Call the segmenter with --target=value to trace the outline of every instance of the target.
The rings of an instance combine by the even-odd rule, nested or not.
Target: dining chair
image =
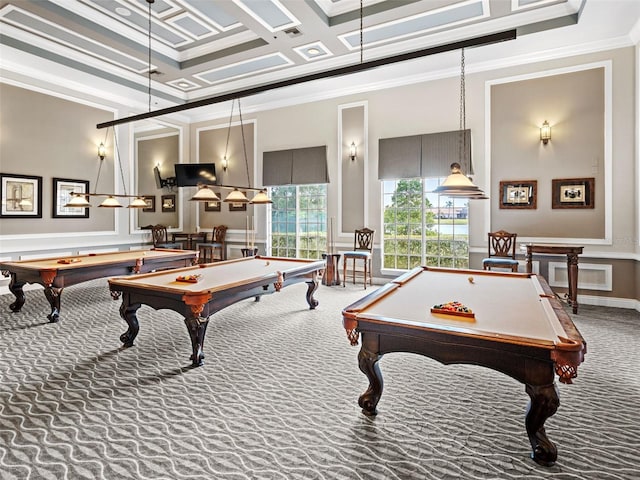
[[[517,234],[508,232],[504,230],[488,233],[488,256],[482,260],[483,270],[490,270],[493,268],[504,268],[511,269],[512,272],[517,272],[519,264],[515,257],[515,253]]]
[[[213,226],[212,237],[212,242],[206,242],[198,243],[198,247],[200,254],[200,261],[203,263],[226,260],[226,243],[225,245],[226,232],[228,227],[224,225]],[[216,251],[219,251],[219,257],[215,256]]]
[[[169,242],[168,237],[167,228],[163,225],[158,224],[151,226],[152,239],[154,248],[182,249],[184,248],[181,242]]]
[[[352,283],[355,284],[355,279],[357,274],[362,274],[364,282],[364,288],[367,289],[367,280],[372,286],[372,256],[373,248],[374,230],[365,227],[361,229],[356,229],[354,235],[354,245],[353,250],[349,251],[343,252],[343,286],[346,286],[346,279],[347,265],[350,259],[352,263],[351,272],[352,270]],[[362,261],[362,270],[358,270],[357,265],[357,261]]]

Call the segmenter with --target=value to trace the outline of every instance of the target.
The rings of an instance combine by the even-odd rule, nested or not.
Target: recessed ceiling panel
[[[271,32],[279,31],[300,24],[300,22],[277,0],[232,0],[239,6]]]
[[[184,12],[167,19],[167,23],[168,23],[185,33],[199,40],[216,34],[218,32],[196,17],[187,12]]]
[[[212,84],[266,72],[271,70],[293,64],[293,62],[279,53],[256,58],[251,60],[230,65],[195,74],[193,76],[209,84]]]
[[[178,0],[178,3],[184,7],[197,13],[204,19],[212,23],[219,31],[226,31],[241,26],[241,24],[236,17],[233,16],[219,6],[219,2],[196,0]]]
[[[8,5],[0,10],[0,21],[8,23],[71,49],[91,56],[100,60],[106,60],[113,64],[134,72],[141,73],[148,70],[148,63],[131,56],[50,22],[17,7]]]
[[[148,33],[149,29],[149,16],[137,9],[130,9],[131,14],[127,16],[120,15],[116,10],[120,7],[125,7],[131,4],[119,1],[102,2],[98,3],[94,1],[82,0],[82,1],[125,24],[143,33]],[[152,37],[172,47],[178,47],[193,42],[193,39],[162,22],[154,17],[152,21],[151,33]]]
[[[364,45],[370,46],[391,41],[395,41],[412,36],[425,33],[429,31],[445,27],[451,27],[483,18],[489,15],[488,8],[485,4],[486,0],[476,0],[435,10],[419,15],[413,16],[363,29],[362,41]],[[350,49],[360,48],[360,30],[339,37]]]
[[[151,4],[146,0],[128,0],[130,3],[135,4],[141,9],[148,13],[150,7],[153,15],[159,18],[164,18],[170,15],[177,13],[181,10],[179,6],[176,5],[176,3],[170,0],[156,0]]]

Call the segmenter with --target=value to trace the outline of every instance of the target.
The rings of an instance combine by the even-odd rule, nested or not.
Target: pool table
[[[202,366],[205,357],[203,349],[205,334],[210,316],[220,310],[243,299],[254,297],[258,301],[262,295],[278,292],[286,286],[301,282],[307,282],[306,300],[311,310],[319,304],[313,296],[325,267],[325,261],[257,256],[250,256],[242,258],[212,263],[165,272],[109,279],[109,285],[112,292],[123,297],[119,315],[128,323],[128,330],[119,337],[126,348],[132,346],[139,331],[139,324],[136,313],[143,303],[157,310],[170,309],[182,315],[191,340],[192,352],[190,359],[193,367]]]
[[[9,307],[14,312],[20,311],[25,302],[23,287],[27,283],[43,285],[45,295],[51,306],[51,311],[47,318],[53,323],[59,320],[62,292],[65,287],[96,279],[110,276],[149,272],[157,270],[189,266],[198,263],[198,251],[165,249],[152,249],[90,254],[29,260],[11,261],[0,263],[0,270],[4,276],[10,276],[9,289],[17,299]]]
[[[462,363],[482,366],[504,373],[523,383],[530,400],[525,421],[526,430],[533,450],[532,457],[539,465],[550,466],[557,460],[557,448],[546,436],[544,422],[555,413],[559,405],[555,374],[562,383],[571,383],[586,353],[586,343],[543,278],[530,274],[423,267],[417,267],[342,310],[343,324],[351,345],[362,344],[358,356],[359,367],[369,380],[369,387],[358,399],[365,415],[374,415],[383,390],[383,379],[378,363],[384,354],[395,352],[407,352],[420,354],[446,364]],[[433,312],[431,308],[454,301],[460,302],[471,311],[469,315]]]

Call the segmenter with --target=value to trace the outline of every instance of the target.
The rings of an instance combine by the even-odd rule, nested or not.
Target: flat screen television
[[[198,163],[194,164],[182,163],[175,163],[176,185],[179,187],[196,186],[200,184],[215,185],[216,183],[215,163]]]

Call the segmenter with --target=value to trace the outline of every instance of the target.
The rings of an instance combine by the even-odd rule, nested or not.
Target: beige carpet
[[[483,368],[463,365],[444,366],[427,358],[409,354],[388,354],[380,362],[386,384],[376,419],[363,416],[356,402],[366,387],[368,382],[357,366],[358,348],[350,346],[341,325],[341,309],[365,294],[360,287],[320,287],[315,296],[321,302],[316,310],[308,310],[304,284],[293,285],[256,303],[248,299],[219,312],[210,321],[205,342],[205,366],[189,370],[190,343],[183,321],[176,313],[141,307],[139,314],[141,328],[134,347],[122,350],[119,335],[127,329],[103,279],[68,288],[63,293],[60,323],[47,323],[48,304],[41,291],[26,291],[27,302],[19,314],[8,311],[13,295],[0,296],[0,479],[421,479],[640,479],[640,378],[640,316],[637,311],[581,306],[579,315],[571,315],[590,347],[574,385],[559,384],[561,404],[557,414],[546,422],[547,434],[558,446],[558,462],[551,468],[540,467],[529,458],[530,448],[523,422],[528,399],[523,386],[505,375]]]

